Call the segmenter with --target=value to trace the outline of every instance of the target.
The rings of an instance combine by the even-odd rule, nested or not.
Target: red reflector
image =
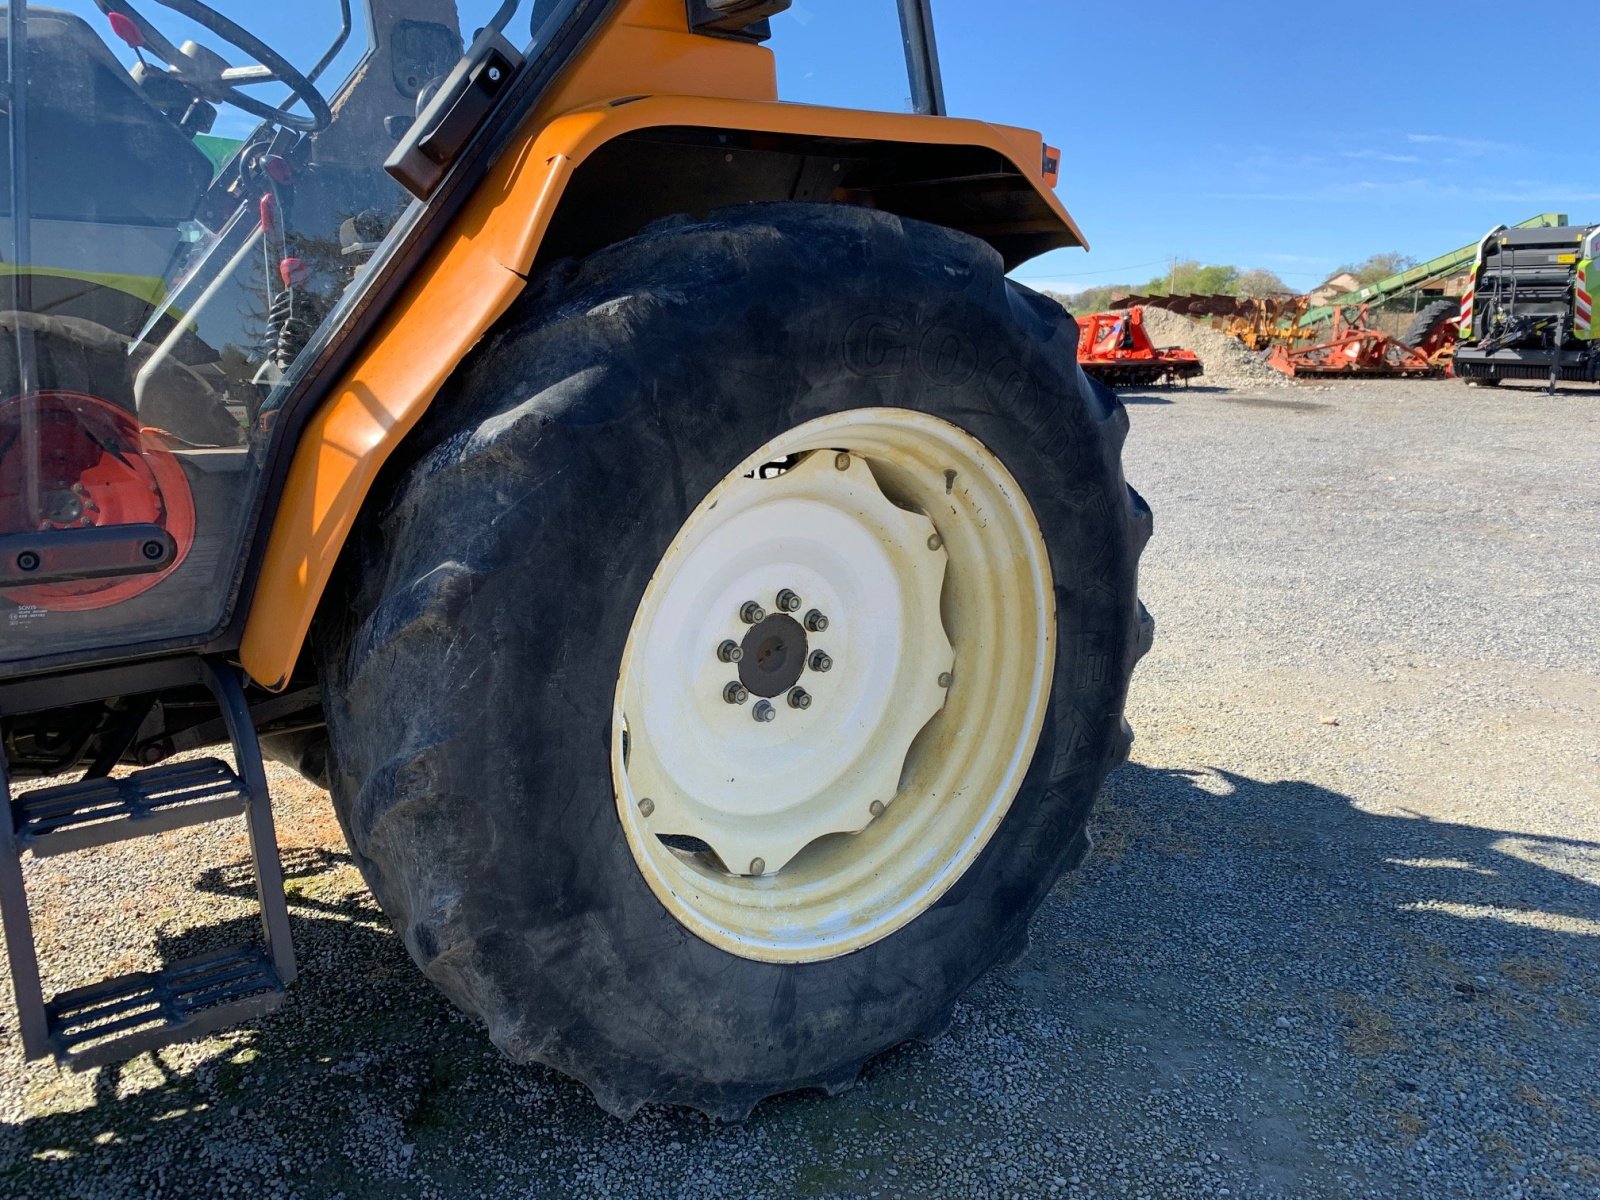
[[[296,287],[305,282],[310,272],[304,260],[296,257],[286,257],[280,261],[279,268],[281,280],[286,288]]]
[[[112,12],[107,15],[113,34],[133,49],[137,50],[145,46],[145,38],[131,18],[121,12]]]
[[[259,205],[259,218],[261,227],[264,232],[272,232],[275,226],[276,205],[271,194],[262,195]]]
[[[1047,145],[1044,150],[1042,173],[1047,184],[1053,188],[1058,183],[1061,157],[1061,150]]]

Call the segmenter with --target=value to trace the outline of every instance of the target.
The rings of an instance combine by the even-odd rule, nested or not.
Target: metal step
[[[296,974],[282,875],[260,749],[239,678],[233,668],[204,659],[190,658],[114,668],[41,690],[17,711],[30,711],[63,703],[153,694],[168,688],[203,685],[216,697],[238,769],[211,758],[144,769],[119,779],[98,778],[11,795],[4,754],[0,752],[0,788],[9,809],[0,820],[0,902],[25,1058],[47,1056],[82,1070],[259,1017],[279,1007]],[[41,857],[91,849],[127,839],[239,815],[245,816],[262,918],[263,944],[214,951],[167,965],[159,971],[126,975],[67,991],[47,1001],[43,993],[21,858],[28,853]]]
[[[287,990],[265,949],[255,946],[232,947],[169,964],[159,971],[130,974],[59,994],[45,1005],[49,1037],[57,1059],[79,1070],[94,1067],[265,1015],[281,1005]]]
[[[244,814],[249,798],[248,788],[225,762],[211,758],[145,769],[120,779],[100,778],[25,793],[14,800],[12,812],[18,847],[41,858]]]

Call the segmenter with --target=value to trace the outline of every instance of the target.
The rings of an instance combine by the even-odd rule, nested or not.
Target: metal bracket
[[[0,587],[12,587],[159,572],[170,569],[179,550],[173,537],[157,524],[133,524],[63,529],[58,531],[0,536]]]
[[[525,61],[522,54],[493,28],[483,29],[384,163],[387,172],[420,199],[428,199],[439,186],[451,166],[489,116]]]
[[[688,0],[689,26],[692,32],[726,37],[758,43],[766,41],[772,36],[769,18],[785,11],[791,7],[792,0]]]

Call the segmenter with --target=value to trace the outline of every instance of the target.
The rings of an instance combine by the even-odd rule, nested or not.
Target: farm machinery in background
[[[1319,310],[1319,323],[1306,322],[1310,297],[1246,298],[1222,295],[1190,295],[1158,297],[1129,297],[1115,303],[1116,312],[1101,315],[1108,321],[1124,313],[1130,317],[1151,306],[1193,317],[1211,318],[1214,326],[1236,338],[1250,350],[1268,354],[1268,365],[1290,376],[1424,376],[1441,372],[1455,343],[1455,303],[1448,301],[1425,307],[1403,337],[1395,338],[1372,326],[1365,303]],[[1087,370],[1099,357],[1084,358],[1082,348],[1079,355]]]
[[[1156,347],[1145,328],[1142,308],[1135,307],[1120,311],[1090,314],[1076,317],[1079,327],[1078,361],[1086,374],[1112,387],[1136,387],[1190,380],[1203,374],[1203,365],[1194,351],[1177,347]]]
[[[1481,251],[1478,242],[1403,270],[1357,290],[1330,298],[1326,304],[1305,308],[1296,322],[1296,334],[1309,335],[1310,345],[1298,345],[1286,339],[1275,344],[1269,363],[1290,376],[1351,377],[1431,377],[1450,373],[1461,326],[1461,315],[1455,302],[1440,298],[1418,308],[1406,329],[1397,337],[1375,327],[1370,315],[1371,307],[1417,293],[1429,283],[1450,278],[1470,268]],[[1540,230],[1565,225],[1565,215],[1545,212],[1518,224],[1517,230]]]
[[[1311,334],[1298,332],[1298,321],[1309,305],[1309,297],[1244,297],[1222,294],[1157,295],[1131,295],[1112,302],[1111,309],[1125,311],[1137,308],[1157,308],[1196,318],[1210,318],[1214,324],[1253,351],[1263,351],[1280,342],[1302,340]]]
[[[1113,310],[1161,308],[1195,318],[1205,318],[1253,351],[1269,353],[1269,365],[1291,376],[1383,377],[1447,375],[1462,358],[1455,351],[1472,300],[1434,299],[1418,308],[1398,337],[1376,326],[1376,306],[1420,293],[1425,286],[1475,269],[1474,279],[1483,274],[1485,260],[1493,261],[1493,247],[1487,242],[1470,244],[1314,306],[1309,297],[1248,298],[1229,295],[1130,295],[1112,303]],[[1512,299],[1522,276],[1539,268],[1526,254],[1551,242],[1545,231],[1567,227],[1563,214],[1544,213],[1489,236],[1526,252],[1515,270],[1492,266],[1487,277],[1502,280],[1497,302],[1512,317],[1498,325],[1494,336],[1479,344],[1484,354],[1501,354],[1493,366],[1473,365],[1471,377],[1494,383],[1503,377],[1542,377],[1548,371],[1558,305],[1550,288],[1571,287],[1583,254],[1573,253],[1569,264],[1553,264],[1561,278],[1539,276],[1546,291],[1530,291],[1533,276],[1521,281],[1520,301]],[[1575,346],[1580,310],[1588,307],[1576,294],[1565,301],[1567,356],[1581,353]],[[1600,371],[1600,353],[1561,366],[1565,378],[1589,378],[1583,371]],[[1513,358],[1517,348],[1547,352],[1538,362]],[[1487,358],[1472,357],[1473,364],[1487,363]]]
[[[1366,306],[1362,305],[1348,322],[1342,309],[1335,310],[1327,340],[1300,347],[1281,341],[1274,346],[1268,362],[1274,369],[1291,376],[1425,377],[1442,373],[1440,354],[1447,357],[1455,341],[1454,315],[1448,311],[1417,337],[1421,344],[1411,342],[1412,334],[1398,339],[1370,326]],[[1436,306],[1431,305],[1419,315],[1430,314]],[[1454,310],[1454,304],[1446,302],[1444,308]]]
[[[1559,381],[1600,382],[1600,333],[1594,319],[1594,292],[1600,285],[1600,225],[1577,227],[1563,223],[1555,229],[1494,229],[1482,242],[1459,313],[1460,343],[1453,352],[1456,375],[1488,387],[1507,379],[1546,380],[1552,393]]]

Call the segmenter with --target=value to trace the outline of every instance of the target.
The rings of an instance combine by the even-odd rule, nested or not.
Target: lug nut
[[[939,534],[935,533],[928,538],[927,543],[929,549],[933,551],[939,550],[943,545],[943,539]]]
[[[812,670],[818,672],[826,672],[832,669],[833,661],[829,655],[821,650],[817,650],[810,656],[809,665]]]
[[[953,682],[953,677],[951,673],[947,672],[940,674],[938,678],[938,685],[943,689],[949,689]]]
[[[825,632],[829,626],[829,618],[819,610],[813,609],[806,614],[804,623],[807,630],[816,633]]]
[[[638,806],[639,811],[644,818],[649,818],[655,810],[655,802],[649,798],[644,798],[639,801]]]
[[[790,589],[785,588],[779,592],[776,599],[779,610],[786,613],[792,613],[799,610],[803,603],[800,596]]]
[[[836,455],[835,462],[836,469],[840,471],[848,471],[851,465],[851,457],[849,453],[841,452]]]
[[[750,692],[740,683],[736,681],[728,683],[723,692],[723,698],[729,705],[742,705],[748,701]]]
[[[743,657],[743,651],[738,642],[729,639],[722,642],[718,648],[717,653],[718,658],[724,663],[735,664],[741,662]]]
[[[754,625],[766,619],[767,614],[760,604],[754,601],[744,603],[740,611],[740,618],[744,623]]]
[[[776,710],[769,700],[761,700],[755,705],[752,714],[757,723],[769,723],[775,720]]]
[[[764,859],[758,857],[752,860],[750,867],[750,874],[755,875],[763,875],[766,870],[766,865]]]
[[[881,817],[886,810],[885,804],[880,800],[874,800],[869,807],[870,814],[874,818]]]
[[[788,695],[788,702],[790,706],[798,710],[806,710],[812,705],[812,696],[802,688],[795,687]]]

